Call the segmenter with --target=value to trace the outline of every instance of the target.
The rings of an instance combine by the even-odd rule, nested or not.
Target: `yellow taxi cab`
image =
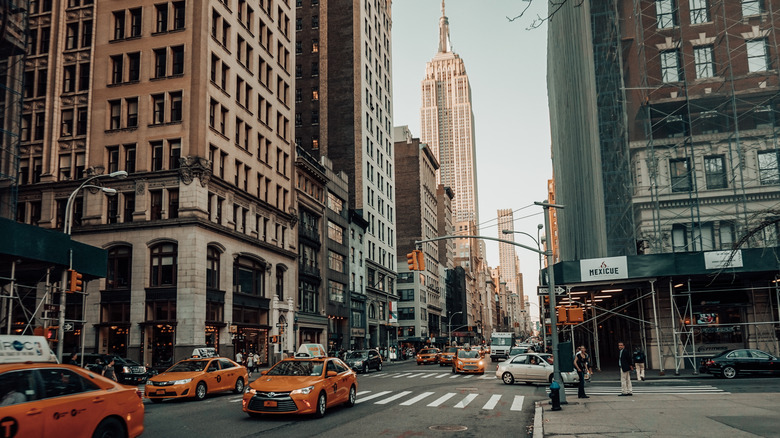
[[[441,366],[452,365],[455,355],[458,351],[458,347],[454,346],[446,347],[445,346],[444,350],[439,353],[438,361]]]
[[[249,379],[247,369],[233,361],[223,357],[197,357],[183,360],[175,364],[164,372],[149,379],[145,387],[145,396],[153,402],[158,403],[165,399],[182,398],[194,398],[201,401],[209,394],[226,391],[232,391],[238,394],[242,393]]]
[[[459,349],[453,362],[452,371],[454,373],[473,373],[484,374],[485,370],[485,361],[477,349]]]
[[[355,406],[357,393],[357,377],[355,372],[340,359],[326,356],[324,348],[315,355],[304,351],[303,345],[295,357],[282,360],[268,370],[262,372],[260,377],[250,384],[242,400],[242,410],[252,417],[259,417],[266,414],[313,414],[318,417],[323,417],[328,408],[342,404],[351,407]]]
[[[417,353],[416,359],[417,365],[432,363],[438,363],[440,351],[438,348],[431,347],[427,347],[422,349]]]
[[[0,437],[50,437],[54,436],[83,437],[138,437],[143,433],[144,407],[138,388],[125,386],[91,371],[72,365],[58,364],[45,338],[41,336],[1,335],[0,343]]]

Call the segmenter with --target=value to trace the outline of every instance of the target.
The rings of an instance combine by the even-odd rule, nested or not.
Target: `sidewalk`
[[[573,437],[668,437],[777,437],[777,412],[780,407],[780,398],[777,393],[652,394],[635,392],[646,383],[632,380],[635,391],[634,397],[620,397],[613,395],[590,395],[590,399],[581,399],[566,393],[568,403],[559,411],[551,411],[549,400],[536,404],[533,438],[552,437],[560,438]],[[601,386],[613,383],[617,389],[621,384],[616,370],[597,373],[593,380]],[[691,371],[675,376],[673,370],[665,376],[659,376],[657,371],[648,373],[646,381],[670,380],[694,377]]]

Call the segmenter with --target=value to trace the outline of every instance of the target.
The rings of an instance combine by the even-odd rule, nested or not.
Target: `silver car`
[[[496,377],[500,379],[506,384],[511,385],[516,381],[520,381],[529,384],[534,382],[549,383],[552,381],[553,377],[552,355],[547,353],[527,353],[511,357],[507,360],[499,364],[496,371]],[[579,377],[575,370],[571,372],[560,372],[564,383],[571,385],[579,383]]]

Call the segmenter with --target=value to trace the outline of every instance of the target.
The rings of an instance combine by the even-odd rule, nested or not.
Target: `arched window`
[[[284,274],[286,270],[286,267],[277,264],[276,271],[276,294],[279,300],[284,300]]]
[[[150,249],[151,255],[151,264],[150,287],[169,286],[176,286],[177,256],[177,245],[174,243],[161,243],[154,246]]]
[[[265,282],[264,277],[266,270],[264,263],[244,257],[238,257],[234,264],[234,274],[233,287],[234,293],[240,293],[257,296],[265,297]]]
[[[376,319],[376,308],[374,304],[370,304],[368,311],[368,317],[371,319]]]
[[[216,247],[210,246],[207,250],[207,256],[206,285],[208,289],[219,289],[220,285],[220,278],[219,274],[220,270],[220,252]]]
[[[132,249],[130,246],[116,246],[108,250],[108,267],[106,281],[106,290],[126,289],[130,288],[131,269]]]

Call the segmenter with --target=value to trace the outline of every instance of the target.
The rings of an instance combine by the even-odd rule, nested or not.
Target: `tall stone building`
[[[108,250],[108,271],[105,280],[89,282],[85,314],[77,301],[68,305],[68,318],[87,321],[63,339],[68,350],[83,342],[88,349],[128,356],[159,368],[190,354],[192,346],[214,346],[227,356],[236,350],[259,351],[262,363],[270,361],[268,334],[283,335],[278,350],[290,350],[299,341],[293,329],[293,304],[297,299],[297,214],[294,203],[293,94],[294,11],[289,1],[139,2],[124,3],[71,0],[67,2],[36,2],[30,13],[30,41],[25,69],[26,97],[22,120],[29,128],[21,143],[17,220],[53,229],[64,228],[66,200],[86,177],[125,171],[128,178],[94,180],[119,192],[109,198],[93,186],[75,193],[72,238]]]
[[[324,156],[332,160],[334,172],[345,172],[350,183],[347,202],[350,208],[369,223],[361,245],[366,262],[357,276],[365,278],[364,291],[355,291],[366,295],[367,331],[365,336],[370,346],[387,347],[396,336],[395,326],[389,323],[391,302],[397,301],[395,290],[396,266],[396,232],[395,185],[393,168],[391,50],[392,17],[390,0],[373,0],[296,1],[295,84],[295,142],[315,156]],[[344,234],[346,230],[334,223],[328,233]]]

